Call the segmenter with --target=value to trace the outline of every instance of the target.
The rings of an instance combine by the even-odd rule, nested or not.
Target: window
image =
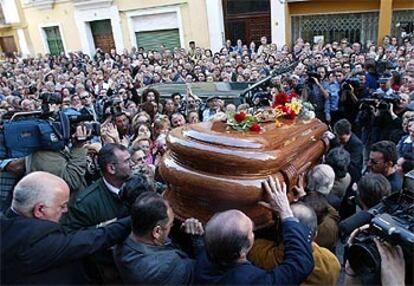
[[[61,38],[60,31],[58,26],[53,26],[51,27],[47,27],[43,28],[44,32],[45,32],[47,44],[49,48],[49,53],[52,55],[58,55],[63,52],[65,52],[64,49],[63,43]]]
[[[398,37],[401,41],[403,33],[406,36],[411,33],[412,35],[413,31],[412,30],[414,26],[414,10],[401,10],[399,11],[394,11],[393,10],[391,30],[392,29],[391,35]]]
[[[378,12],[368,12],[366,13],[332,14],[326,15],[316,15],[296,16],[292,16],[292,36],[293,43],[297,38],[301,37],[306,41],[313,42],[313,37],[315,36],[324,35],[324,42],[339,41],[343,38],[347,38],[351,43],[357,41],[361,42],[364,46],[368,42],[376,42],[377,38],[378,24]]]
[[[165,45],[169,49],[173,49],[177,47],[181,47],[180,42],[179,29],[168,29],[164,30],[148,31],[135,32],[137,43],[137,47],[142,47],[146,50],[159,50],[161,44]]]

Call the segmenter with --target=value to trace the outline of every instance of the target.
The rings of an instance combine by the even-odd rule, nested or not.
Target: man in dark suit
[[[2,284],[77,284],[86,282],[80,259],[99,250],[107,248],[124,240],[130,232],[130,219],[123,219],[103,227],[69,233],[65,232],[58,222],[62,214],[67,211],[67,203],[69,199],[69,186],[60,178],[47,172],[33,172],[22,179],[16,186],[14,190],[12,205],[6,214],[0,217],[1,229],[0,239],[1,243],[1,273],[0,280]]]
[[[245,214],[238,210],[231,210],[219,213],[213,216],[207,224],[205,234],[205,249],[197,257],[194,284],[225,285],[231,284],[256,285],[297,285],[303,282],[313,270],[314,264],[311,248],[312,233],[308,227],[300,223],[292,214],[286,194],[286,184],[280,185],[277,179],[270,178],[264,183],[266,203],[262,203],[267,207],[279,213],[282,223],[282,234],[284,245],[284,259],[281,264],[269,271],[258,268],[248,261],[247,255],[252,247],[254,239],[253,228],[253,223]]]
[[[334,130],[336,135],[335,142],[331,142],[332,148],[341,146],[350,153],[351,161],[349,168],[349,172],[352,178],[352,182],[356,182],[360,179],[362,171],[363,165],[363,150],[364,146],[360,139],[352,132],[352,126],[350,122],[346,119],[340,119],[334,126]]]

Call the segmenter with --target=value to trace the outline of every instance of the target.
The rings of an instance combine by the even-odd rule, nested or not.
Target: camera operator
[[[354,123],[357,117],[358,109],[359,99],[365,96],[365,91],[364,87],[359,79],[360,78],[355,77],[345,78],[343,71],[340,69],[335,72],[337,80],[341,87],[340,92],[340,97],[339,108],[342,118],[346,118],[349,122]]]
[[[324,82],[322,77],[321,77],[320,73],[311,71],[307,73],[307,78],[302,92],[302,96],[304,101],[309,101],[315,107],[315,111],[316,117],[322,121],[325,121],[325,100],[329,100],[328,83]],[[321,71],[324,66],[318,70]]]
[[[408,94],[399,94],[393,93],[387,96],[388,95],[384,94],[376,94],[383,98],[376,107],[374,115],[373,125],[372,132],[372,141],[373,143],[377,142],[381,140],[390,140],[397,144],[404,133],[402,129],[402,117],[405,112],[410,110],[408,108],[410,101]]]
[[[82,124],[77,124],[75,133],[72,136],[72,145],[70,148],[66,146],[64,150],[58,151],[39,150],[26,157],[26,163],[27,173],[38,171],[43,171],[51,173],[61,178],[68,183],[71,193],[82,191],[86,186],[85,176],[87,165],[87,149],[83,147],[88,143],[87,139],[91,132]]]
[[[378,252],[379,252],[381,265],[380,272],[380,281],[383,286],[405,285],[405,278],[406,274],[405,265],[406,264],[401,246],[398,245],[394,246],[387,242],[381,241],[377,239],[374,239]],[[371,284],[372,280],[365,284],[364,282],[366,278],[364,274],[360,276],[355,273],[354,269],[352,269],[348,260],[347,260],[345,264],[345,278],[344,285],[360,285]],[[353,243],[353,239],[357,234],[366,230],[368,226],[364,226],[355,230],[348,242],[349,246]]]

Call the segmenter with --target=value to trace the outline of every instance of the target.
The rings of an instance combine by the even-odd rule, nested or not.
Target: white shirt
[[[408,144],[414,143],[413,142],[411,138],[411,136],[407,136],[407,138],[402,142]]]
[[[106,186],[109,190],[111,192],[117,195],[119,194],[120,190],[121,189],[117,188],[109,183],[109,182],[106,181],[104,177],[103,176],[103,181]]]

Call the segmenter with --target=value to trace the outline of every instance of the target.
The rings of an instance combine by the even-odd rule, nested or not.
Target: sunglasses
[[[79,98],[81,99],[85,99],[90,98],[89,94],[88,96],[83,96]]]

